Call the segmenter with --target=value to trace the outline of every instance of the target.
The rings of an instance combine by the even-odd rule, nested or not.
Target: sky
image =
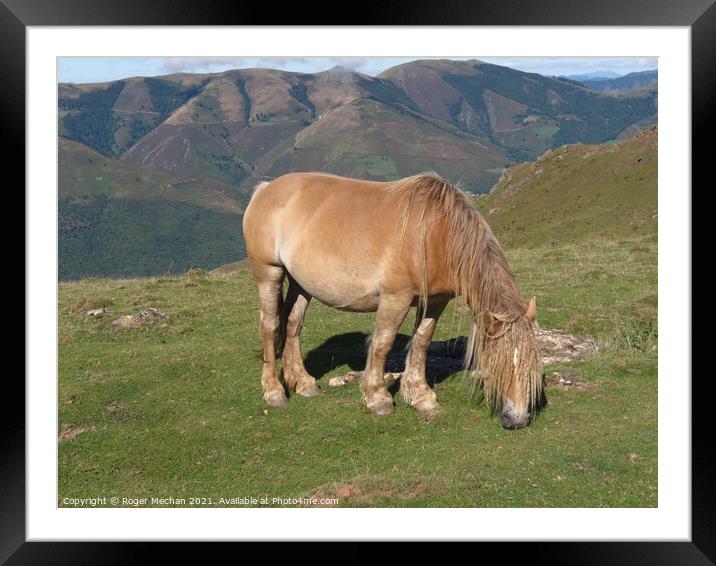
[[[111,81],[134,76],[155,76],[181,72],[203,73],[224,71],[229,69],[261,67],[308,73],[318,72],[339,65],[373,76],[392,66],[414,60],[409,57],[279,57],[142,57],[59,57],[58,62],[58,82],[90,83]],[[476,56],[451,59],[479,59],[486,62],[511,67],[522,71],[533,72],[548,76],[580,74],[595,71],[612,71],[620,75],[657,68],[657,57],[651,57],[484,57]]]

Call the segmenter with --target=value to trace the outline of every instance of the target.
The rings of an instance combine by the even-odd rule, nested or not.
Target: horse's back
[[[387,196],[386,188],[388,184],[347,178],[321,173],[291,173],[282,176],[270,183],[261,185],[254,194],[244,214],[244,230],[247,247],[253,248],[248,252],[261,252],[260,247],[277,249],[279,243],[297,239],[324,240],[330,236],[334,241],[339,234],[344,241],[352,241],[354,237],[362,236],[361,240],[380,239],[381,235],[375,233],[374,218],[386,215],[384,207]]]

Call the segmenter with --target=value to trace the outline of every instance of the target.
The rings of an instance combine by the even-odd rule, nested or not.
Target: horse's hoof
[[[288,400],[284,392],[279,393],[265,394],[264,398],[266,402],[269,406],[280,407],[286,406],[288,404]]]
[[[413,407],[422,414],[434,412],[438,411],[440,407],[436,399],[432,396],[427,396],[413,403],[412,406]]]
[[[374,416],[384,416],[389,415],[395,412],[395,407],[392,401],[383,401],[371,407],[370,408]]]
[[[313,384],[312,385],[304,387],[297,388],[296,393],[304,397],[311,397],[319,395],[322,393],[321,389],[317,385]]]

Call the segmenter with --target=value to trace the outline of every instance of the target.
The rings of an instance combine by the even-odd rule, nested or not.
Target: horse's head
[[[485,399],[494,414],[501,413],[502,425],[509,430],[527,426],[543,402],[542,379],[542,365],[533,328],[533,324],[536,319],[536,301],[533,297],[524,313],[516,316],[483,311],[479,314],[476,323],[479,334],[477,345],[477,356],[478,368],[475,374],[483,390]]]

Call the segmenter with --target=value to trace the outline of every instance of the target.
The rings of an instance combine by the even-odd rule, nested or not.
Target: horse
[[[417,308],[416,320],[399,389],[406,403],[424,414],[439,409],[438,401],[425,379],[426,353],[438,320],[450,300],[457,297],[463,300],[473,315],[464,360],[465,366],[494,416],[500,412],[503,427],[511,429],[527,426],[543,401],[541,360],[535,338],[536,298],[524,303],[504,254],[488,224],[465,193],[432,172],[386,182],[352,179],[329,174],[296,172],[257,185],[243,216],[243,229],[248,259],[259,291],[259,325],[263,362],[261,381],[264,400],[271,406],[287,405],[287,390],[306,397],[321,393],[315,379],[304,368],[299,340],[307,307],[313,297],[330,307],[353,312],[376,312],[376,325],[368,341],[367,364],[361,380],[362,401],[375,416],[389,415],[396,408],[384,381],[384,365],[399,329],[412,305]],[[279,378],[275,360],[281,357],[284,386]],[[283,297],[283,279],[288,278],[288,289]]]

